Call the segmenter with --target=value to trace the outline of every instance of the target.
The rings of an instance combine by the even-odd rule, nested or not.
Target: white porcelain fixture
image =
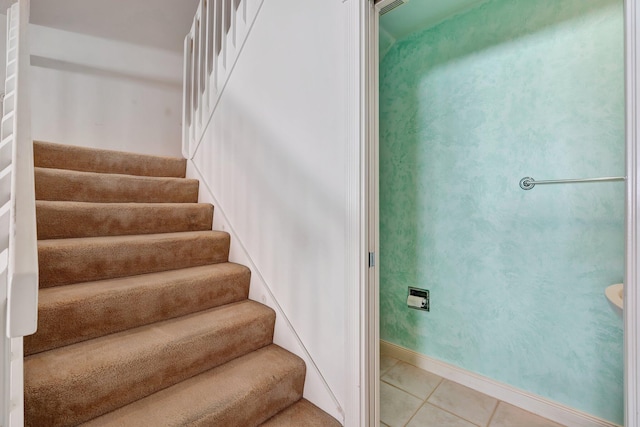
[[[605,294],[612,307],[616,313],[620,316],[622,316],[623,304],[623,285],[621,282],[620,284],[616,284],[608,286],[605,290]]]

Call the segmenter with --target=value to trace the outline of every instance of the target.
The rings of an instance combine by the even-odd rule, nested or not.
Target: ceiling
[[[31,22],[35,24],[89,35],[180,52],[182,51],[184,39],[190,28],[199,0],[31,0]],[[4,11],[13,0],[0,0],[0,8]]]
[[[117,40],[179,52],[183,50],[183,40],[191,25],[199,0],[31,0],[31,22],[35,24],[104,38]],[[380,24],[395,40],[400,39],[414,32],[434,25],[456,14],[471,8],[488,0],[412,0],[380,18]],[[0,0],[0,10],[4,10],[16,0]]]
[[[435,25],[456,14],[460,13],[488,0],[411,0],[403,5],[384,15],[380,19],[380,25],[385,30],[396,40],[403,38],[416,31]]]

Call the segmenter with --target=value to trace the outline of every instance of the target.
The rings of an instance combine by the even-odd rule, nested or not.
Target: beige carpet
[[[250,272],[246,267],[228,262],[230,239],[227,233],[211,230],[213,206],[198,203],[198,181],[185,179],[185,160],[35,142],[34,146],[40,283],[38,332],[25,339],[25,426],[42,427],[86,425],[93,426],[276,426],[340,426],[338,422],[302,397],[306,367],[300,358],[273,344],[275,313],[264,305],[248,300]]]

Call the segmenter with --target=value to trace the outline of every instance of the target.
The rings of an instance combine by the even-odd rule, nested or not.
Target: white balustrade
[[[201,0],[194,18],[190,33],[185,37],[184,58],[183,125],[183,141],[182,150],[184,157],[191,158],[197,149],[237,59],[262,4],[263,0]]]
[[[31,138],[31,121],[29,83],[30,56],[28,31],[30,0],[20,0],[7,10],[7,54],[5,92],[0,130],[0,297],[5,301],[3,314],[0,318],[5,334],[2,335],[0,356],[3,362],[2,377],[2,421],[5,426],[22,426],[24,422],[23,373],[23,344],[22,337],[34,333],[37,327],[38,281],[37,238],[35,210],[35,199],[33,153],[33,142]]]

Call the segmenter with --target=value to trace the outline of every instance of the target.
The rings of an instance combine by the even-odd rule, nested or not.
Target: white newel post
[[[33,155],[33,143],[31,137],[31,121],[29,83],[30,54],[28,38],[28,28],[30,4],[29,0],[20,0],[7,10],[7,45],[5,94],[0,132],[0,296],[3,301],[0,322],[5,332],[1,341],[2,373],[2,421],[4,426],[22,426],[24,422],[23,371],[23,336],[35,333],[37,324],[38,281],[37,244]]]

